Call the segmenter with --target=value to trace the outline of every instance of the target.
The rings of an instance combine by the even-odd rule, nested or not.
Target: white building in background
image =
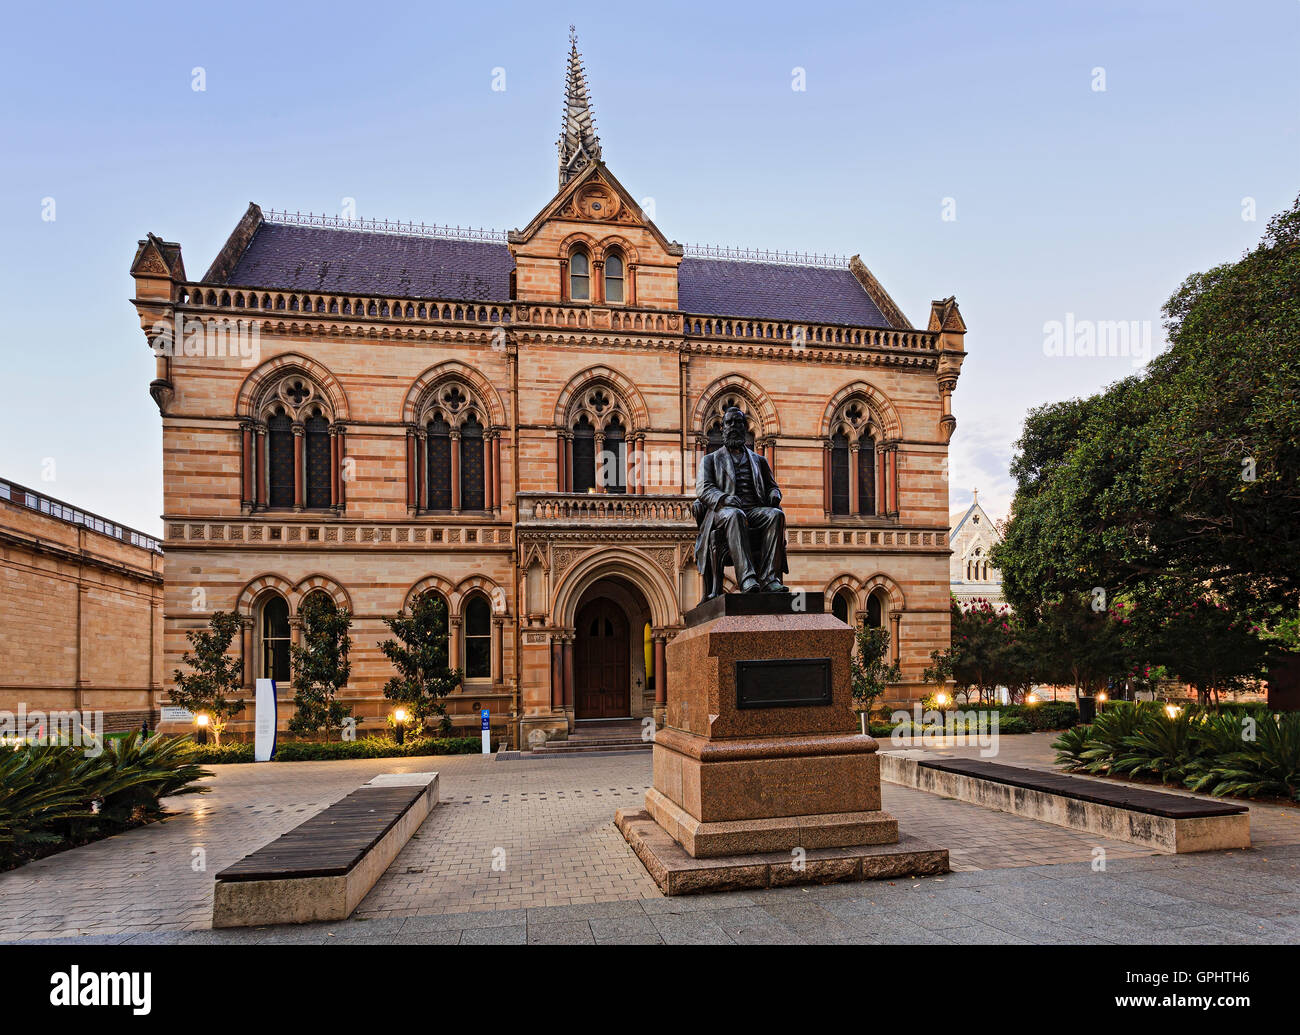
[[[983,598],[998,606],[1005,603],[1002,593],[1002,575],[990,560],[991,549],[1002,540],[996,525],[978,502],[978,490],[974,490],[969,508],[952,512],[948,542],[952,552],[950,559],[950,581],[952,594],[963,603]]]

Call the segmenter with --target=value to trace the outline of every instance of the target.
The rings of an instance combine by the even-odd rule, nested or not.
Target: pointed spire
[[[561,188],[580,173],[590,162],[601,158],[601,147],[596,131],[581,56],[577,47],[575,26],[570,25],[570,49],[566,82],[565,109],[561,135],[558,142],[559,164],[559,184]]]

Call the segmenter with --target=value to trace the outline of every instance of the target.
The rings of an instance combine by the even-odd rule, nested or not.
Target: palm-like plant
[[[1052,745],[1056,752],[1055,760],[1056,764],[1071,770],[1081,770],[1086,764],[1083,754],[1087,747],[1091,727],[1087,725],[1077,725],[1063,731]]]
[[[1187,779],[1188,786],[1195,790],[1207,790],[1215,796],[1234,795],[1253,797],[1264,795],[1276,795],[1300,800],[1300,713],[1291,712],[1278,717],[1268,712],[1254,717],[1256,738],[1251,749],[1243,749],[1242,727],[1235,723],[1235,750],[1202,761]]]
[[[1200,745],[1196,731],[1202,717],[1191,709],[1170,715],[1159,711],[1149,713],[1134,731],[1124,738],[1110,765],[1109,772],[1133,774],[1149,773],[1158,776],[1165,783],[1181,782],[1185,777],[1189,766],[1195,758]]]

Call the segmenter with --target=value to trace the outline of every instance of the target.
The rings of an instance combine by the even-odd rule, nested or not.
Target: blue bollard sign
[[[481,709],[481,727],[482,749],[482,754],[490,754],[491,750],[490,733],[490,709]]]

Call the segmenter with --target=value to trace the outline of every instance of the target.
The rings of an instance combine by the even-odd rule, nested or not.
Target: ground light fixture
[[[210,720],[209,716],[205,713],[200,712],[196,715],[194,719],[195,726],[197,727],[196,743],[207,745],[208,731]]]
[[[407,713],[405,709],[400,707],[394,710],[393,715],[396,742],[399,746],[404,744],[404,727],[407,720]]]

